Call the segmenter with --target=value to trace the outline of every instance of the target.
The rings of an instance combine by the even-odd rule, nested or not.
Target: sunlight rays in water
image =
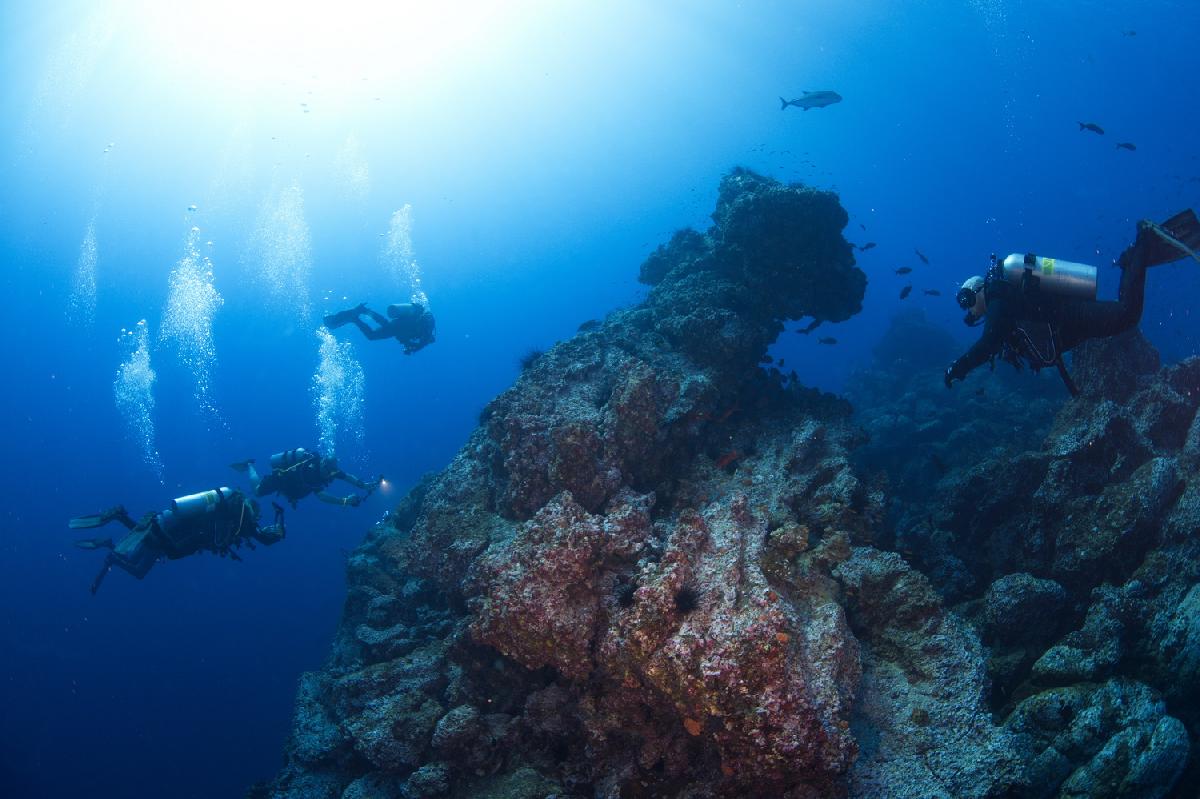
[[[323,455],[334,456],[339,443],[361,445],[365,438],[364,417],[364,371],[355,356],[350,342],[339,342],[326,328],[322,327],[315,332],[319,342],[319,361],[313,376],[311,390],[315,408],[320,450]]]
[[[212,263],[207,256],[201,256],[198,251],[200,228],[192,227],[187,235],[185,255],[171,272],[168,298],[164,309],[160,341],[174,345],[179,358],[191,371],[194,382],[193,394],[201,410],[212,419],[225,426],[211,396],[211,376],[216,364],[216,354],[213,336],[213,318],[225,301],[214,286]]]
[[[151,368],[147,320],[140,320],[133,330],[121,330],[122,343],[130,347],[130,355],[117,370],[113,386],[115,404],[125,424],[127,432],[136,442],[141,452],[144,463],[151,468],[159,482],[163,483],[163,466],[156,444],[155,425],[153,417],[155,405],[153,386],[156,380],[156,372]]]

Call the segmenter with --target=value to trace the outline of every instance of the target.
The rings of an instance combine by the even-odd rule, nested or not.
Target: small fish
[[[867,242],[867,243],[857,248],[861,251],[866,251],[874,248],[877,246],[875,242]]]
[[[766,364],[773,363],[773,358],[769,354],[765,354],[759,359],[759,363]]]
[[[863,223],[859,223],[860,228],[864,231],[868,230],[867,229],[865,225]]]
[[[923,293],[928,296],[941,296],[941,292],[936,289],[926,289]]]
[[[781,110],[785,110],[789,105],[799,107],[806,111],[812,108],[821,108],[839,102],[843,99],[840,95],[832,91],[805,91],[800,98],[789,100],[780,97],[781,105]]]
[[[905,275],[911,273],[913,270],[909,267],[901,267],[895,270],[894,269],[895,274],[900,275]]]
[[[1131,151],[1135,151],[1136,147],[1133,143],[1129,142],[1121,142],[1116,144],[1116,149],[1125,149]]]
[[[914,251],[917,256],[923,263],[927,265],[930,263],[927,257],[918,249],[914,248]]]
[[[779,367],[783,367],[785,365],[785,361],[784,358],[779,358],[778,362],[777,362]]]
[[[1104,130],[1098,125],[1094,123],[1090,123],[1078,122],[1080,131],[1090,131],[1104,136]]]
[[[899,296],[901,300],[905,299],[911,293],[912,287],[911,285],[907,285],[901,289]]]
[[[1137,34],[1136,30],[1127,30],[1122,32],[1122,35],[1126,37],[1135,37]]]
[[[833,345],[837,344],[837,339],[833,337],[822,337],[818,339],[818,344],[829,345]]]

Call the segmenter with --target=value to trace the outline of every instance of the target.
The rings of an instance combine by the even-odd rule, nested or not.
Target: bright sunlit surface
[[[489,38],[493,43],[509,36],[525,21],[529,4],[499,0],[460,0],[456,2],[304,2],[219,0],[199,3],[142,3],[121,7],[120,14],[131,29],[138,31],[149,63],[164,69],[206,74],[211,80],[233,87],[258,88],[310,76],[333,88],[345,90],[356,82],[436,74],[469,64]]]

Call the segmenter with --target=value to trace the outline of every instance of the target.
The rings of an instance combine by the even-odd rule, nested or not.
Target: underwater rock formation
[[[938,490],[900,506],[896,458],[886,453],[868,470],[855,454],[868,441],[846,401],[804,388],[756,365],[788,318],[845,319],[859,310],[865,282],[841,233],[847,218],[834,195],[736,170],[722,181],[712,229],[680,232],[645,261],[641,278],[653,286],[645,303],[610,315],[539,356],[481,415],[480,426],[446,469],[423,480],[349,558],[347,603],[328,664],[302,678],[285,768],[253,795],[281,799],[464,797],[970,797],[1078,795],[1096,785],[1115,795],[1165,795],[1189,761],[1188,723],[1173,703],[1194,701],[1195,686],[1165,686],[1170,669],[1200,672],[1200,625],[1190,613],[1200,600],[1172,561],[1149,566],[1154,545],[1186,543],[1184,506],[1200,515],[1184,482],[1200,455],[1200,429],[1176,436],[1169,420],[1184,417],[1191,373],[1183,366],[1135,379],[1143,406],[1083,398],[1072,405],[1109,402],[1107,416],[1063,409],[1045,450],[1001,446],[974,454],[1010,482],[1000,493],[1011,501],[1046,481],[1044,501],[1026,497],[993,518],[995,530],[1024,539],[991,541],[985,529],[993,501],[951,455]],[[1036,535],[1070,537],[1107,512],[1105,552],[1144,556],[1146,562],[1104,571],[1085,546],[1039,547]],[[1107,503],[1069,505],[1082,485],[1101,495],[1116,475]],[[1166,514],[1175,519],[1174,538],[1147,529]],[[1044,625],[1014,622],[1013,614],[1044,615],[1053,608]],[[921,436],[894,421],[866,429]],[[1139,571],[1137,586],[1105,581]],[[1060,513],[1044,530],[1035,514]],[[1065,654],[1034,670],[1058,646]],[[1159,422],[1136,412],[1157,407]]]

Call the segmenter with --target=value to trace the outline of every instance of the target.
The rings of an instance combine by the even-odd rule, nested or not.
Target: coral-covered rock
[[[1111,680],[1097,686],[1081,685],[1042,692],[1020,703],[1006,724],[1026,751],[1030,787],[1023,795],[1036,798],[1060,796],[1115,797],[1164,797],[1171,790],[1186,764],[1190,746],[1183,724],[1167,714],[1163,704],[1148,687],[1128,680]]]
[[[945,609],[925,577],[908,567],[897,554],[856,547],[851,558],[834,569],[846,593],[847,614],[863,648],[863,682],[852,728],[863,750],[850,775],[853,795],[901,797],[988,797],[1004,795],[1022,783],[1021,763],[1009,732],[994,725],[984,700],[987,682],[980,642],[967,625]]]

